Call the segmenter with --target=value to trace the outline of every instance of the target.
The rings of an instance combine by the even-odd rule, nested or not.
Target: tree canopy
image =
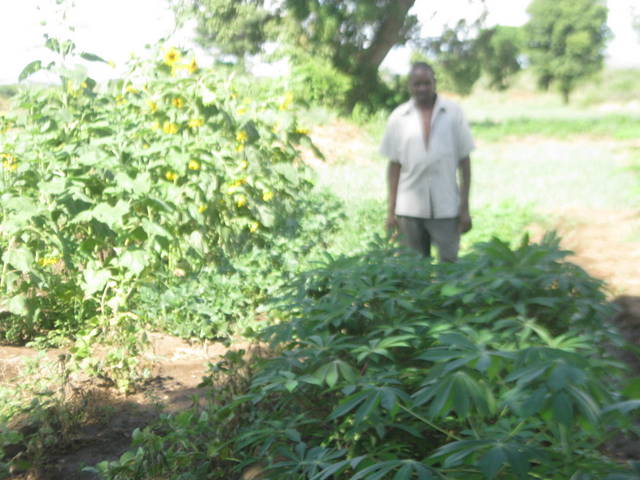
[[[349,108],[365,99],[367,93],[378,81],[378,68],[392,47],[404,44],[417,34],[417,17],[409,12],[415,0],[297,0],[266,1],[262,0],[243,0],[232,2],[225,0],[173,0],[181,18],[195,18],[198,23],[199,40],[203,45],[216,46],[222,51],[241,57],[259,52],[266,42],[275,41],[295,47],[303,51],[328,60],[339,72],[349,75],[353,80],[347,100]]]
[[[564,0],[560,2],[556,0],[533,0],[528,9],[531,18],[525,27],[527,36],[529,59],[537,78],[539,86],[547,90],[554,83],[561,93],[565,102],[569,101],[570,95],[579,81],[601,70],[603,65],[606,42],[609,36],[609,31],[606,23],[608,11],[604,0]]]

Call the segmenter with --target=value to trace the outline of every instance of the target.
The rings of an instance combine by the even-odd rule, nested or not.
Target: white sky
[[[75,38],[79,50],[92,52],[121,66],[132,52],[142,54],[145,45],[156,41],[173,33],[173,16],[165,0],[75,0],[75,6],[71,11],[69,23],[76,27]],[[0,83],[13,83],[24,66],[33,60],[46,58],[42,48],[44,32],[57,33],[66,32],[66,27],[56,23],[54,12],[58,8],[53,0],[0,0],[0,54],[2,58],[0,65]],[[640,66],[640,41],[631,27],[631,5],[638,4],[638,0],[608,0],[609,11],[609,24],[614,36],[608,46],[608,64],[612,66]],[[421,19],[426,34],[436,33],[442,23],[453,22],[462,14],[474,11],[467,0],[417,0],[414,9]],[[488,24],[521,25],[527,21],[526,7],[530,0],[484,0],[489,10]],[[386,59],[385,66],[402,73],[408,66],[408,51],[396,50]],[[91,73],[98,78],[116,73],[105,66],[94,66]],[[176,45],[188,45],[189,32],[179,32],[171,38]],[[45,25],[40,24],[45,20],[49,22]]]

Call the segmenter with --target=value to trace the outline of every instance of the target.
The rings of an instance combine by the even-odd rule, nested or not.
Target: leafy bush
[[[262,339],[272,341],[272,356],[249,359],[235,352],[213,368],[209,383],[219,385],[226,372],[231,389],[218,388],[209,408],[164,418],[163,422],[136,434],[135,451],[125,454],[119,462],[102,463],[98,468],[106,479],[140,479],[155,475],[176,478],[229,478],[241,472],[260,472],[260,478],[322,479],[443,478],[451,479],[536,478],[636,478],[625,467],[603,456],[598,449],[616,427],[630,423],[627,413],[640,405],[637,400],[621,403],[613,381],[621,368],[604,354],[604,343],[616,340],[601,321],[609,312],[597,282],[575,266],[561,261],[566,252],[559,251],[555,240],[549,237],[544,243],[510,248],[498,239],[481,245],[455,265],[433,265],[414,255],[394,250],[379,242],[366,253],[350,257],[328,258],[322,266],[301,276],[279,303],[282,322],[263,331]]]
[[[305,55],[295,57],[291,73],[291,88],[294,94],[310,104],[341,108],[346,102],[347,94],[351,88],[351,78],[345,74],[340,72],[332,65],[330,61],[321,57]]]
[[[134,302],[138,311],[153,320],[153,324],[162,330],[187,339],[215,339],[227,341],[237,334],[249,334],[262,326],[269,316],[266,305],[293,276],[307,268],[328,246],[326,242],[335,236],[344,207],[329,193],[314,193],[306,199],[301,199],[296,207],[298,212],[279,228],[281,238],[274,240],[270,249],[260,249],[241,255],[229,261],[222,261],[179,278],[174,275],[158,276],[142,285]]]
[[[46,67],[36,60],[25,69],[22,77],[45,67],[60,74],[61,87],[23,91],[16,99],[16,111],[1,120],[0,150],[3,162],[0,178],[0,269],[0,313],[3,317],[0,339],[21,343],[53,328],[73,334],[95,316],[116,316],[132,307],[129,302],[143,281],[150,281],[160,273],[196,272],[206,265],[223,263],[258,249],[287,249],[285,241],[299,234],[298,206],[306,202],[312,186],[311,176],[298,157],[297,143],[308,138],[291,112],[292,96],[253,98],[250,82],[232,77],[225,68],[203,69],[187,54],[171,48],[155,62],[133,62],[129,76],[100,89],[81,66],[67,66],[74,60],[102,61],[99,57],[88,53],[75,54],[75,45],[49,38],[46,45],[61,56],[61,60]],[[315,205],[314,213],[322,213],[322,205]]]

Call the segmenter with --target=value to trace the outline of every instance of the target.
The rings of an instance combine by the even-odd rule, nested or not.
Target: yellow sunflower
[[[248,137],[247,133],[244,131],[242,130],[238,132],[236,136],[236,140],[241,143],[245,143],[247,141]]]
[[[238,195],[235,199],[236,205],[241,208],[247,204],[247,200],[246,196],[241,194],[242,195]]]
[[[202,118],[193,118],[188,121],[188,126],[193,129],[196,129],[204,125],[204,119]]]
[[[167,134],[174,134],[178,133],[179,128],[177,124],[167,121],[165,121],[162,128],[163,128],[163,132]]]
[[[158,107],[157,103],[151,100],[147,100],[146,103],[151,113],[155,113],[157,111]]]
[[[181,56],[180,52],[176,49],[172,47],[168,50],[166,52],[164,56],[164,63],[169,66],[173,67],[176,63],[180,61],[181,57]]]

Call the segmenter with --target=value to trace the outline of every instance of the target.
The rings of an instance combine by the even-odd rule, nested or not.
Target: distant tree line
[[[319,82],[310,88],[316,96],[337,96],[329,100],[350,111],[357,104],[372,108],[394,99],[394,85],[381,80],[379,68],[386,55],[394,46],[413,45],[417,55],[432,62],[449,89],[467,95],[481,76],[485,74],[490,88],[500,90],[508,88],[514,75],[525,66],[531,67],[540,89],[556,88],[567,102],[579,82],[602,69],[609,31],[606,24],[608,11],[605,0],[532,0],[528,8],[530,19],[524,27],[483,26],[483,16],[475,21],[461,20],[434,38],[421,38],[419,20],[412,10],[416,0],[220,0],[170,0],[181,20],[195,19],[197,23],[198,42],[207,47],[215,47],[221,54],[232,55],[241,66],[248,56],[263,53],[266,45],[278,45],[277,54],[288,57],[305,82]]]

